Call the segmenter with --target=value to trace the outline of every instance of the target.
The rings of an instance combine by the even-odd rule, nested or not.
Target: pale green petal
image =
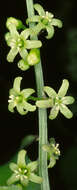
[[[75,99],[71,96],[66,96],[62,98],[62,103],[67,105],[72,104],[74,103]]]
[[[18,53],[18,51],[17,47],[13,47],[15,48],[11,48],[11,49],[7,56],[7,61],[9,62],[13,62],[15,58]]]
[[[29,182],[29,180],[27,176],[23,175],[20,177],[20,181],[23,186],[27,186]]]
[[[31,35],[34,36],[38,35],[39,34],[41,30],[45,29],[45,25],[43,24],[41,23],[43,22],[41,22],[37,24],[32,28],[31,29]]]
[[[10,25],[16,25],[14,26],[18,29],[22,28],[23,25],[21,20],[17,19],[13,17],[9,17],[7,20],[6,25],[9,30]]]
[[[36,175],[33,173],[31,173],[29,177],[29,180],[35,183],[41,184],[43,180],[42,177],[40,177]]]
[[[22,31],[20,35],[22,39],[27,39],[29,37],[30,33],[30,29],[26,29]]]
[[[56,165],[56,161],[53,156],[52,158],[51,156],[50,162],[48,166],[48,168],[50,168],[54,167],[55,163]]]
[[[13,102],[10,102],[8,106],[8,110],[13,113],[14,111],[14,107],[15,107]]]
[[[48,86],[46,86],[45,85],[44,90],[47,94],[49,97],[54,98],[55,98],[57,94],[56,93],[54,89]]]
[[[39,22],[39,17],[40,16],[37,15],[33,16],[29,18],[26,20],[26,24],[29,24],[31,22]]]
[[[64,79],[62,82],[62,84],[58,92],[58,96],[60,97],[64,97],[66,95],[69,85],[69,83],[67,79]]]
[[[32,95],[35,91],[34,89],[30,88],[26,89],[25,89],[21,91],[21,95],[22,93],[26,99],[27,98]]]
[[[38,13],[40,16],[45,16],[45,12],[43,8],[40,4],[34,4],[34,8]]]
[[[36,110],[36,106],[35,105],[31,105],[30,103],[24,101],[24,105],[23,105],[25,110],[32,112]]]
[[[19,175],[18,175],[14,173],[7,181],[7,185],[10,185],[18,181],[19,181]]]
[[[17,164],[19,166],[17,167],[24,168],[26,167],[26,163],[25,159],[26,155],[27,152],[23,149],[24,150],[20,150],[18,154]]]
[[[31,172],[37,169],[38,163],[38,161],[32,161],[34,162],[29,162],[31,163],[27,164],[27,166],[30,170]]]
[[[36,106],[40,108],[49,108],[53,106],[53,102],[52,99],[47,99],[49,100],[42,100],[36,101]]]
[[[23,49],[22,47],[19,51],[21,57],[22,57],[25,61],[28,54],[27,50],[23,47]]]
[[[17,111],[18,111],[20,115],[25,115],[29,112],[26,110],[24,110],[24,104],[22,103],[20,103],[16,105]]]
[[[16,96],[17,96],[17,93],[16,92],[13,88],[9,90],[9,98],[11,95]]]
[[[68,107],[63,104],[61,104],[60,107],[60,112],[68,119],[72,118],[73,117],[73,113],[67,108]]]
[[[50,113],[49,118],[50,119],[52,120],[56,118],[59,112],[59,106],[55,106],[51,109]]]
[[[37,40],[39,41],[35,40],[26,40],[26,48],[29,49],[36,48],[40,48],[42,45],[41,41]]]
[[[10,168],[14,173],[17,169],[18,171],[18,168],[17,164],[13,163],[10,163],[9,166]]]
[[[26,61],[22,59],[18,62],[18,68],[22,70],[23,71],[25,71],[29,69],[30,67]]]
[[[16,77],[14,80],[13,88],[15,92],[16,91],[18,94],[20,92],[20,88],[22,77]]]
[[[51,24],[54,26],[58,26],[56,27],[62,28],[62,21],[58,19],[53,18]]]
[[[10,32],[7,32],[5,35],[5,40],[6,40],[8,45],[9,45],[8,42],[10,38]]]
[[[48,39],[52,38],[54,34],[54,27],[52,26],[47,26],[46,28],[48,35],[45,37]]]

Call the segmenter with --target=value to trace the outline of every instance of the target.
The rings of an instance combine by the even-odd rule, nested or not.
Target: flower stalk
[[[41,185],[41,190],[50,190],[49,183],[48,175],[47,162],[47,154],[42,148],[43,144],[47,144],[47,118],[47,114],[46,109],[40,109],[39,107],[38,112],[39,128],[39,174],[43,179],[43,181]],[[44,84],[43,73],[42,69],[41,60],[40,60],[39,64],[38,64],[34,66],[35,74],[36,83],[37,91],[37,96],[39,97],[43,97],[45,96],[43,90]],[[33,16],[34,15],[33,0],[26,0],[27,10],[28,14],[28,18]],[[33,37],[30,39],[36,40],[37,38],[37,36]],[[31,27],[33,23],[32,23],[28,26]]]

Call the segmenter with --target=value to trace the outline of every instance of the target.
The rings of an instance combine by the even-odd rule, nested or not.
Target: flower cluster
[[[62,27],[62,23],[59,19],[55,19],[53,14],[47,11],[45,12],[43,8],[40,4],[36,4],[35,3],[34,8],[38,13],[40,15],[35,15],[32,17],[27,19],[26,21],[27,25],[29,23],[37,23],[32,29],[31,34],[32,36],[37,35],[38,35],[41,30],[46,30],[48,34],[46,37],[48,39],[52,38],[54,34],[54,26],[56,26],[60,28]]]
[[[9,96],[9,101],[8,99],[9,104],[8,107],[9,111],[14,112],[14,108],[16,107],[18,112],[22,115],[24,115],[28,113],[28,111],[32,112],[36,110],[36,106],[35,105],[31,105],[30,102],[29,104],[27,100],[29,96],[35,92],[34,89],[28,88],[29,89],[25,89],[21,91],[20,90],[20,86],[22,78],[23,77],[16,77],[14,81],[13,87],[14,88],[10,89]]]
[[[56,160],[58,160],[60,155],[59,144],[56,144],[55,139],[53,138],[51,138],[50,141],[51,142],[46,145],[43,145],[43,150],[47,152],[48,153],[48,157],[49,163],[48,168],[52,168],[56,163]]]
[[[19,151],[18,155],[17,164],[15,163],[10,163],[9,168],[10,166],[10,168],[13,172],[12,176],[7,180],[7,184],[10,185],[14,183],[20,182],[23,186],[27,186],[30,180],[31,181],[35,183],[41,184],[42,183],[42,179],[41,177],[36,175],[35,172],[37,168],[38,164],[38,162],[36,161],[30,162],[27,164],[25,159],[26,155],[27,152],[23,149],[24,150]]]
[[[57,94],[54,89],[50,87],[46,86],[44,88],[44,92],[49,96],[48,100],[42,100],[36,101],[36,106],[40,107],[41,108],[47,108],[51,107],[50,116],[49,114],[49,119],[53,120],[54,119],[56,118],[59,112],[60,111],[65,117],[69,119],[72,118],[73,114],[72,113],[68,108],[66,105],[72,104],[74,102],[74,98],[71,96],[65,96],[67,92],[69,85],[69,84],[68,80],[64,79],[60,88]]]
[[[22,26],[22,22],[11,17],[12,18],[8,18],[6,23],[7,29],[8,27],[9,32],[6,33],[5,38],[5,39],[7,43],[7,45],[11,47],[11,49],[7,56],[7,61],[9,62],[13,62],[17,54],[19,53],[21,57],[21,59],[18,63],[18,67],[22,70],[26,70],[32,65],[36,65],[35,64],[39,63],[40,59],[39,52],[40,51],[35,49],[38,48],[42,46],[42,45],[41,41],[37,40],[31,40],[27,39],[30,37],[30,29],[27,28],[25,29],[20,33],[16,30],[20,27],[18,26]],[[31,50],[34,49],[33,54],[32,60],[32,64],[31,63],[29,56],[30,58],[32,53],[33,52],[29,52],[27,51]]]

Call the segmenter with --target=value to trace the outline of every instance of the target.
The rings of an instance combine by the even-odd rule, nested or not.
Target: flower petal
[[[48,39],[52,38],[54,34],[54,27],[52,26],[47,26],[46,28],[48,35],[45,37]]]
[[[16,91],[18,94],[20,92],[20,88],[22,77],[16,77],[14,80],[13,88],[15,92]]]
[[[56,27],[62,28],[62,21],[58,19],[53,18],[51,24],[54,26],[58,26]]]
[[[31,22],[39,22],[39,17],[40,16],[37,15],[33,16],[29,18],[26,20],[26,24],[29,24]]]
[[[32,112],[36,110],[36,106],[35,105],[31,105],[30,103],[24,101],[24,109],[28,111]]]
[[[20,115],[25,115],[29,112],[26,110],[24,110],[24,104],[23,103],[19,103],[16,105],[17,111],[18,111]]]
[[[63,104],[61,104],[60,107],[60,112],[68,119],[72,118],[73,117],[73,113],[67,108],[68,107]]]
[[[45,16],[45,12],[43,8],[40,4],[34,4],[34,8],[38,13],[40,16]]]
[[[18,171],[18,167],[17,164],[13,163],[9,163],[11,164],[9,166],[10,168],[14,173],[17,169]]]
[[[21,57],[22,57],[25,61],[28,54],[27,50],[23,47],[23,49],[22,47],[19,51]]]
[[[13,113],[14,111],[15,106],[14,102],[9,102],[8,109],[8,110]],[[8,101],[9,101],[9,100],[8,99]]]
[[[67,79],[64,79],[62,82],[62,84],[58,92],[58,96],[60,97],[64,97],[66,95],[69,85],[69,83]]]
[[[50,113],[49,118],[50,119],[52,120],[56,118],[59,112],[59,106],[55,106],[51,109]]]
[[[30,67],[27,63],[27,62],[22,59],[18,62],[18,68],[22,70],[23,71],[25,71],[29,69]]]
[[[30,170],[31,172],[37,169],[38,163],[38,161],[35,161],[28,163],[27,166]]]
[[[49,97],[54,98],[55,98],[57,94],[56,93],[54,89],[48,86],[46,86],[45,85],[44,90],[47,94]]]
[[[41,41],[37,40],[39,41],[35,40],[26,40],[26,48],[29,49],[36,48],[40,48],[42,45]]]
[[[47,108],[52,107],[53,103],[52,99],[47,99],[49,100],[42,100],[36,101],[36,106],[40,108]]]
[[[23,186],[27,186],[29,182],[29,180],[27,176],[23,175],[20,177],[20,181]]]
[[[20,35],[22,39],[27,39],[29,37],[30,33],[30,29],[26,29],[22,31]]]
[[[34,89],[30,88],[26,89],[25,89],[21,91],[21,94],[24,95],[24,98],[27,98],[32,95],[35,91]]]
[[[62,103],[67,105],[72,104],[74,103],[75,99],[71,96],[66,96],[62,98]]]
[[[10,185],[18,181],[19,181],[19,175],[18,175],[14,173],[7,181],[7,184]]]
[[[7,56],[7,61],[9,62],[13,62],[15,58],[18,53],[18,51],[17,47],[15,47],[11,48],[11,49]]]
[[[35,183],[41,184],[43,180],[42,177],[40,177],[36,175],[33,173],[31,173],[29,177],[29,180]]]
[[[17,167],[24,168],[26,167],[26,163],[25,159],[26,155],[27,152],[23,149],[24,150],[20,150],[18,154],[17,164],[19,166]]]

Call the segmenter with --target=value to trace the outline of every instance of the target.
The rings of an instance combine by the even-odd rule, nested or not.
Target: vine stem
[[[41,190],[50,190],[49,183],[48,173],[47,164],[47,154],[42,148],[42,147],[45,143],[46,145],[48,141],[47,128],[47,113],[46,109],[38,109],[38,113],[39,127],[39,175],[42,176],[43,180],[43,183],[41,185]],[[41,61],[40,62],[40,63],[34,66],[35,74],[36,83],[37,91],[37,96],[40,97],[44,97],[44,93],[43,90],[44,84],[43,73]],[[27,9],[28,15],[28,17],[32,17],[34,15],[33,0],[26,0]],[[37,38],[37,36],[33,37],[35,38],[30,38],[36,40]],[[29,27],[32,27],[33,24],[30,24]]]

